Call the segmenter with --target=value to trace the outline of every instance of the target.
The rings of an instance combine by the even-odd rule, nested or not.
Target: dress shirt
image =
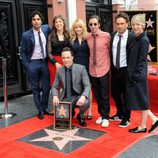
[[[126,58],[127,54],[126,49],[128,34],[128,30],[127,30],[122,34],[120,35],[122,36],[121,39],[120,56],[120,68],[122,67],[126,67],[127,65],[127,56]],[[119,36],[120,36],[117,32],[114,37],[113,43],[112,45],[113,61],[113,65],[116,66],[116,59],[117,49],[117,45],[119,40]]]
[[[110,69],[110,57],[109,52],[110,38],[110,34],[108,32],[104,32],[100,30],[97,32],[96,41],[96,65],[93,65],[93,37],[92,33],[89,33],[87,36],[87,41],[90,51],[89,68],[89,72],[91,76],[96,77],[101,77],[105,75]]]
[[[39,38],[38,31],[37,31],[33,29],[34,36],[35,40],[35,45],[33,54],[31,58],[32,59],[43,59],[43,56],[41,52],[41,47],[39,42]],[[40,34],[43,45],[44,51],[44,58],[46,58],[46,39],[44,34],[40,28]]]

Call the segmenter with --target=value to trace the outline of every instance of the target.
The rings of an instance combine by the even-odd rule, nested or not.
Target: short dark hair
[[[129,16],[125,13],[121,13],[117,14],[115,18],[115,23],[118,18],[122,18],[126,20],[126,23],[130,22],[129,21]]]
[[[97,15],[91,15],[89,19],[90,20],[95,18],[95,20],[96,18],[99,24],[101,23],[101,20],[99,16]]]
[[[70,51],[72,57],[73,55],[74,57],[74,54],[71,48],[67,47],[64,47],[61,52],[61,56],[62,54],[62,53],[66,51]]]
[[[32,22],[32,18],[37,15],[40,17],[42,22],[44,21],[44,18],[42,14],[40,14],[42,13],[37,10],[35,10],[31,13],[30,18]]]

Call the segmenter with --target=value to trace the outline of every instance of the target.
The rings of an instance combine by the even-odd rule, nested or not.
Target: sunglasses
[[[97,26],[97,23],[89,23],[89,26],[94,26],[92,25]]]

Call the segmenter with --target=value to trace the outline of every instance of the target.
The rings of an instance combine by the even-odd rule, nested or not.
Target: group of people
[[[146,124],[148,115],[152,121],[150,132],[158,126],[158,119],[149,109],[149,103],[147,79],[147,57],[149,46],[149,41],[145,31],[144,33],[145,19],[145,14],[140,14],[134,15],[131,20],[132,32],[128,31],[129,18],[127,14],[123,13],[118,14],[115,18],[116,26],[116,31],[112,33],[101,31],[100,27],[101,23],[100,19],[97,15],[93,15],[89,18],[88,25],[90,29],[90,33],[87,33],[86,24],[80,19],[75,20],[69,33],[64,18],[60,15],[55,16],[53,20],[52,29],[47,25],[42,25],[43,17],[40,12],[34,11],[31,15],[32,28],[22,34],[20,52],[23,65],[28,75],[32,88],[34,101],[39,112],[38,115],[39,120],[44,118],[44,114],[53,115],[53,114],[48,108],[48,101],[50,90],[51,88],[53,105],[57,107],[60,101],[70,101],[72,105],[72,117],[75,117],[75,108],[78,107],[79,111],[77,118],[81,126],[86,126],[85,115],[87,111],[87,119],[92,119],[92,88],[97,104],[99,116],[95,124],[99,124],[103,127],[109,127],[109,121],[121,121],[118,127],[127,127],[130,123],[131,110],[141,110],[142,112],[140,125],[134,129],[130,129],[129,132],[138,133],[147,131]],[[109,118],[110,110],[110,106],[109,81],[111,77],[111,92],[117,108],[117,113],[113,116]],[[61,93],[58,89],[62,89]]]

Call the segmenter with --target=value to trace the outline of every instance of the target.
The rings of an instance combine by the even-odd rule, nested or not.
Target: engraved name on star
[[[153,27],[153,23],[156,21],[151,21],[150,17],[147,22],[146,20],[147,28],[150,27],[154,28]]]
[[[69,130],[62,132],[60,130],[60,132],[48,129],[44,129],[45,131],[48,135],[49,136],[46,136],[32,140],[29,141],[33,142],[48,141],[52,142],[53,141],[60,150],[62,150],[66,144],[70,141],[90,141],[91,139],[86,138],[74,135],[78,132],[79,128],[76,129],[70,130]],[[59,137],[63,138],[59,140],[54,139],[58,137]]]

